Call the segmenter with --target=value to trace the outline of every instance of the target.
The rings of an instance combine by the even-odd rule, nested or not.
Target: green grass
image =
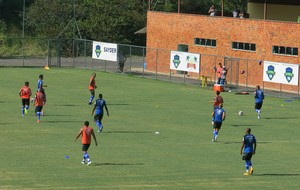
[[[103,119],[104,128],[103,133],[97,135],[99,146],[92,144],[89,151],[92,162],[91,166],[81,165],[82,154],[80,140],[74,142],[75,137],[85,120],[89,120],[92,127],[96,129],[91,113],[93,107],[88,105],[89,92],[87,88],[89,77],[94,71],[89,70],[52,68],[48,71],[37,68],[2,68],[0,70],[1,81],[0,102],[1,157],[0,168],[0,189],[126,189],[130,190],[151,189],[173,190],[196,189],[252,189],[297,189],[300,184],[299,123],[299,101],[287,102],[282,99],[266,97],[262,111],[262,119],[258,121],[254,108],[254,99],[252,95],[236,95],[232,93],[221,93],[225,101],[224,108],[228,114],[219,135],[219,142],[211,142],[212,135],[211,116],[212,106],[210,102],[215,94],[212,90],[190,85],[178,84],[103,72],[97,72],[97,94],[101,92],[106,100],[111,115]],[[33,106],[25,117],[21,118],[21,101],[17,93],[27,79],[35,92],[38,76],[44,73],[44,83],[49,85],[46,89],[48,101],[44,110],[46,115],[37,124]],[[257,153],[253,158],[254,174],[248,177],[243,176],[244,164],[239,153],[245,127],[250,127],[258,142]],[[244,111],[245,116],[237,116],[240,110]],[[159,135],[154,134],[159,131]]]

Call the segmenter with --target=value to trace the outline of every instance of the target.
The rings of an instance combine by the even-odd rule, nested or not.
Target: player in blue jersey
[[[263,104],[264,96],[264,92],[261,90],[259,84],[258,86],[257,84],[256,89],[254,93],[255,103],[255,109],[258,115],[258,119],[260,119],[261,113],[261,109]]]
[[[253,168],[251,160],[253,154],[254,155],[255,155],[256,149],[256,140],[255,136],[251,134],[251,128],[246,128],[245,133],[246,133],[243,138],[240,153],[242,156],[242,160],[245,160],[246,173],[243,174],[246,176],[253,174]]]
[[[99,94],[99,98],[96,101],[94,107],[92,111],[92,115],[94,115],[94,120],[96,124],[98,127],[98,132],[100,133],[102,130],[103,129],[102,120],[104,112],[103,108],[105,108],[107,115],[108,117],[109,115],[108,109],[106,103],[107,102],[103,99],[103,95],[101,94]],[[95,111],[95,116],[94,114]]]
[[[40,90],[41,88],[42,93],[44,91],[43,87],[47,87],[47,85],[45,84],[43,84],[43,75],[41,74],[40,73],[37,85],[37,92],[39,88]]]
[[[225,120],[226,114],[225,110],[223,109],[223,105],[224,104],[220,103],[218,108],[213,111],[212,114],[213,133],[213,135],[214,135],[212,140],[213,142],[217,141],[218,135],[222,125],[222,122]]]

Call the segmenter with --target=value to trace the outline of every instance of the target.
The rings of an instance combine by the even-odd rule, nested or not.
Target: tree
[[[51,38],[55,38],[59,36],[59,35],[64,29],[68,24],[72,18],[72,0],[36,0],[32,5],[32,6],[28,8],[26,16],[26,27],[27,31],[30,31],[31,35]],[[72,37],[72,33],[68,30],[63,33],[64,37]]]
[[[34,4],[29,8],[26,19],[27,24],[27,29],[31,31],[34,35],[54,38],[58,36],[68,38],[73,38],[74,23],[70,24],[70,21],[74,22],[76,19],[76,37],[79,37],[79,32],[83,38],[110,42],[125,43],[129,43],[133,44],[140,43],[136,38],[134,32],[146,25],[146,19],[145,4],[141,4],[139,1],[133,0],[103,0],[99,1],[89,0],[36,0]],[[75,15],[74,12],[73,5],[75,5]]]
[[[17,34],[21,34],[22,29],[22,20],[23,6],[23,1],[19,0],[0,0],[0,32],[3,33],[7,31],[5,30],[12,31],[14,32],[8,32],[11,33],[14,35]],[[26,4],[24,4],[27,7],[31,5],[33,0],[26,0]]]
[[[142,7],[140,2],[135,0],[129,0],[125,1],[119,0],[104,0],[95,2],[94,0],[86,0],[84,5],[80,9],[81,18],[79,22],[80,29],[83,31],[83,35],[92,39],[104,41],[116,42],[121,43],[136,43],[135,38],[134,32],[138,30],[146,25],[146,16],[145,7]]]

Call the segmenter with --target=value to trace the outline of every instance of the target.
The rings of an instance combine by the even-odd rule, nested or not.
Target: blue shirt
[[[39,79],[37,85],[37,90],[42,88],[43,84],[43,80]]]
[[[256,139],[254,135],[250,134],[246,134],[243,138],[244,146],[244,153],[252,153],[254,150],[254,143],[256,143]]]
[[[224,112],[226,111],[221,108],[218,108],[214,110],[214,114],[213,118],[214,122],[222,122],[223,121],[222,117]]]
[[[260,90],[256,90],[255,95],[255,103],[259,103],[263,102],[264,96],[264,95],[263,91]]]
[[[104,112],[103,113],[103,108],[106,104],[106,101],[102,99],[97,99],[95,103],[96,108],[95,109],[95,114],[98,115],[99,114],[103,114]]]

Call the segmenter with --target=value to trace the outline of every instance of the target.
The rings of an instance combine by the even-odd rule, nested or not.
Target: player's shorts
[[[251,160],[253,153],[244,153],[242,157],[242,160]]]
[[[41,112],[43,107],[44,106],[36,106],[35,111],[36,112]]]
[[[82,144],[82,151],[88,151],[88,150],[90,146],[90,144]]]
[[[90,89],[90,91],[91,95],[95,96],[95,90],[94,89]]]
[[[214,128],[220,129],[222,125],[222,122],[214,122],[213,128],[216,129]]]
[[[23,106],[28,105],[30,105],[30,99],[29,98],[27,99],[22,99],[22,104]]]
[[[94,121],[98,121],[96,120],[101,121],[102,121],[103,115],[104,114],[95,114],[94,117]]]
[[[261,103],[255,103],[255,109],[256,109],[260,110],[262,107],[263,102],[259,102]]]

